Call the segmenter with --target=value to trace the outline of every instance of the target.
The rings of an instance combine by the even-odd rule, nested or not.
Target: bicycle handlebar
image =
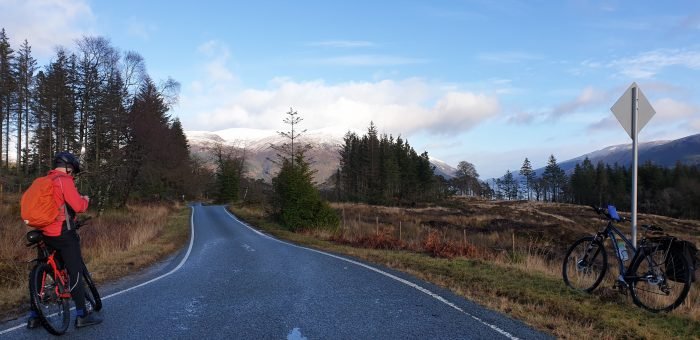
[[[631,220],[627,218],[619,215],[619,219],[616,219],[612,217],[608,211],[604,208],[591,205],[591,207],[596,213],[600,215],[604,215],[607,219],[618,222],[624,222],[629,221]]]

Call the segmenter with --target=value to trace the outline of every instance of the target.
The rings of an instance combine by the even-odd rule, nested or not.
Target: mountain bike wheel
[[[671,256],[665,247],[656,247],[646,252],[644,256],[639,256],[631,266],[630,272],[633,276],[629,281],[631,294],[635,304],[652,312],[668,312],[682,304],[688,294],[691,283],[691,273],[688,269],[690,261],[686,254]]]
[[[70,298],[61,297],[62,293],[66,292],[67,290],[58,278],[54,277],[54,273],[50,266],[44,263],[40,263],[33,268],[30,274],[30,279],[29,283],[30,289],[30,301],[34,310],[38,311],[38,316],[43,327],[50,333],[56,335],[61,335],[65,333],[69,326],[70,322]]]
[[[86,303],[86,307],[88,312],[95,311],[100,311],[102,308],[102,301],[99,293],[88,271],[84,271],[85,293]]]
[[[588,236],[578,240],[567,250],[562,270],[563,279],[566,285],[574,289],[590,292],[594,290],[602,281],[607,270],[607,255],[603,244],[592,236]]]

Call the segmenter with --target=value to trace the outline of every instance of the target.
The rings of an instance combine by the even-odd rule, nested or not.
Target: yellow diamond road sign
[[[629,87],[611,108],[612,111],[622,126],[627,132],[630,137],[633,138],[632,123],[632,110],[634,109],[632,105],[632,89],[637,88],[637,101],[638,105],[637,118],[637,134],[649,121],[656,112],[642,92],[638,85],[634,82]]]

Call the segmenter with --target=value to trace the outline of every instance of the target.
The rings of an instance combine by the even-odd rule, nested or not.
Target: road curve
[[[188,247],[171,260],[137,276],[100,288],[104,297],[103,324],[81,329],[70,328],[66,335],[73,339],[190,339],[199,337],[209,339],[541,339],[550,337],[504,315],[484,308],[438,287],[401,273],[367,264],[357,260],[293,245],[273,238],[248,227],[220,206],[197,206],[193,207],[192,238]],[[0,339],[43,339],[51,336],[43,329],[27,330],[20,319],[0,325]]]

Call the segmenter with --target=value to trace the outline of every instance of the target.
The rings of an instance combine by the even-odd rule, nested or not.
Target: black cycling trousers
[[[85,267],[81,252],[79,236],[75,230],[63,230],[61,235],[57,237],[49,237],[44,235],[43,239],[50,248],[57,250],[68,272],[70,279],[70,285],[71,295],[77,309],[85,310],[85,285],[83,280],[83,276],[85,271]]]

